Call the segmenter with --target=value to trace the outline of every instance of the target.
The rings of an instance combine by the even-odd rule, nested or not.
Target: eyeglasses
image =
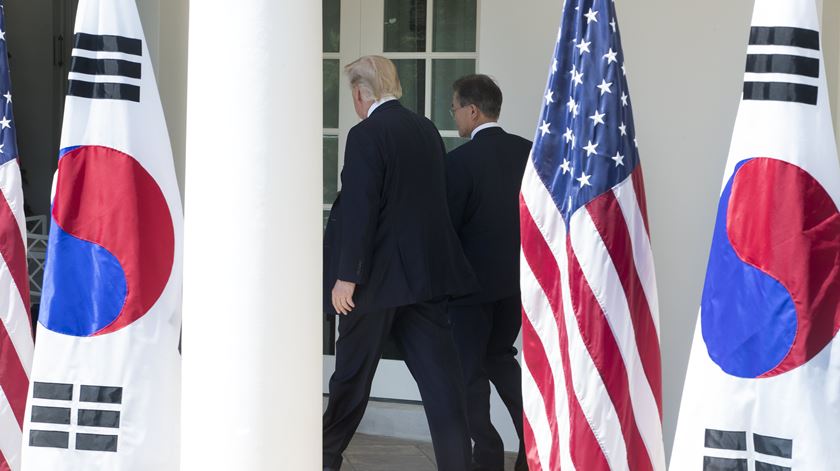
[[[461,106],[457,108],[450,107],[449,113],[452,118],[454,119],[455,112],[461,109],[467,107],[465,106]],[[469,106],[468,104],[467,106]]]

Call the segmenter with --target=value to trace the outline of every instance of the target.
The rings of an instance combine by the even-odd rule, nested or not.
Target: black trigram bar
[[[704,456],[703,471],[748,471],[748,461],[745,459],[735,459],[712,457]]]
[[[81,409],[78,412],[77,421],[80,426],[102,427],[111,428],[119,428],[120,420],[120,411],[114,411]]]
[[[747,59],[746,72],[751,73],[775,73],[799,75],[815,78],[820,77],[820,64],[819,59],[792,55],[774,54],[748,54]]]
[[[71,401],[73,394],[73,385],[71,384],[52,383],[38,382],[34,382],[33,389],[33,397],[41,399]]]
[[[790,27],[752,27],[749,40],[749,45],[765,45],[788,46],[798,47],[808,49],[819,50],[820,46],[819,39],[819,32],[814,30]]]
[[[119,83],[91,82],[76,80],[69,80],[68,95],[93,99],[113,99],[140,102],[140,87],[135,85]]]
[[[69,447],[69,432],[34,430],[30,430],[30,436],[29,445],[35,447],[61,448],[66,449]]]
[[[756,461],[755,466],[755,471],[791,471],[791,468],[767,463],[759,461]]]
[[[31,422],[36,423],[44,423],[70,425],[71,408],[36,406],[38,405],[32,407],[31,412]]]
[[[95,35],[84,33],[77,33],[75,36],[74,48],[98,52],[118,52],[128,54],[142,56],[142,41],[138,39],[134,39],[120,36],[110,35]]]
[[[118,437],[114,435],[102,435],[98,434],[76,433],[76,450],[111,452],[117,452],[117,447]]]
[[[101,386],[87,385],[82,385],[81,387],[80,402],[90,402],[112,404],[121,404],[123,389],[119,387]]]
[[[755,451],[762,454],[772,456],[789,459],[792,459],[792,440],[780,438],[765,436],[758,434],[753,434]]]
[[[120,76],[137,79],[141,79],[141,64],[136,62],[116,59],[95,59],[77,56],[72,56],[70,72],[92,75],[99,75]]]
[[[818,87],[809,85],[793,83],[775,82],[745,82],[743,89],[743,100],[758,100],[773,101],[794,102],[809,105],[816,105],[818,101]]]
[[[706,429],[705,434],[705,447],[708,448],[741,451],[746,451],[746,432],[741,432],[725,431],[710,429]]]

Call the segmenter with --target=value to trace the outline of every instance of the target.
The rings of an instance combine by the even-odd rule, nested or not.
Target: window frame
[[[434,8],[435,0],[426,0],[426,50],[422,52],[384,52],[384,21],[375,22],[375,27],[364,33],[366,37],[363,41],[362,50],[366,50],[365,44],[372,45],[374,40],[378,38],[378,46],[369,54],[377,54],[392,60],[406,59],[425,60],[424,114],[427,118],[432,119],[433,93],[433,60],[438,59],[465,59],[474,61],[476,74],[480,69],[480,57],[481,43],[480,24],[482,0],[476,0],[476,33],[475,52],[434,52]],[[376,0],[377,7],[373,17],[384,20],[385,6],[385,0]],[[459,138],[457,129],[439,129],[442,138]]]

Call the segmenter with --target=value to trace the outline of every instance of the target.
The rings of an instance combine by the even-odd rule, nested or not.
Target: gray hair
[[[381,56],[370,55],[362,57],[346,66],[344,70],[352,87],[359,87],[365,100],[377,101],[386,96],[393,96],[398,99],[402,96],[402,89],[395,65],[391,60]]]

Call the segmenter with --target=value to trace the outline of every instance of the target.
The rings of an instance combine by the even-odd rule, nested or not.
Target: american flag
[[[661,422],[662,396],[657,295],[643,184],[614,3],[610,0],[566,0],[532,154],[524,176],[520,203],[522,244],[521,281],[523,307],[523,393],[528,460],[531,470],[665,470]]]
[[[29,375],[34,348],[29,305],[30,299],[25,240],[26,235],[22,188],[14,123],[13,119],[11,85],[5,31],[5,11],[0,3],[0,107],[2,114],[0,121],[0,221],[0,320],[0,414],[0,470],[20,470],[21,437],[29,383]]]

